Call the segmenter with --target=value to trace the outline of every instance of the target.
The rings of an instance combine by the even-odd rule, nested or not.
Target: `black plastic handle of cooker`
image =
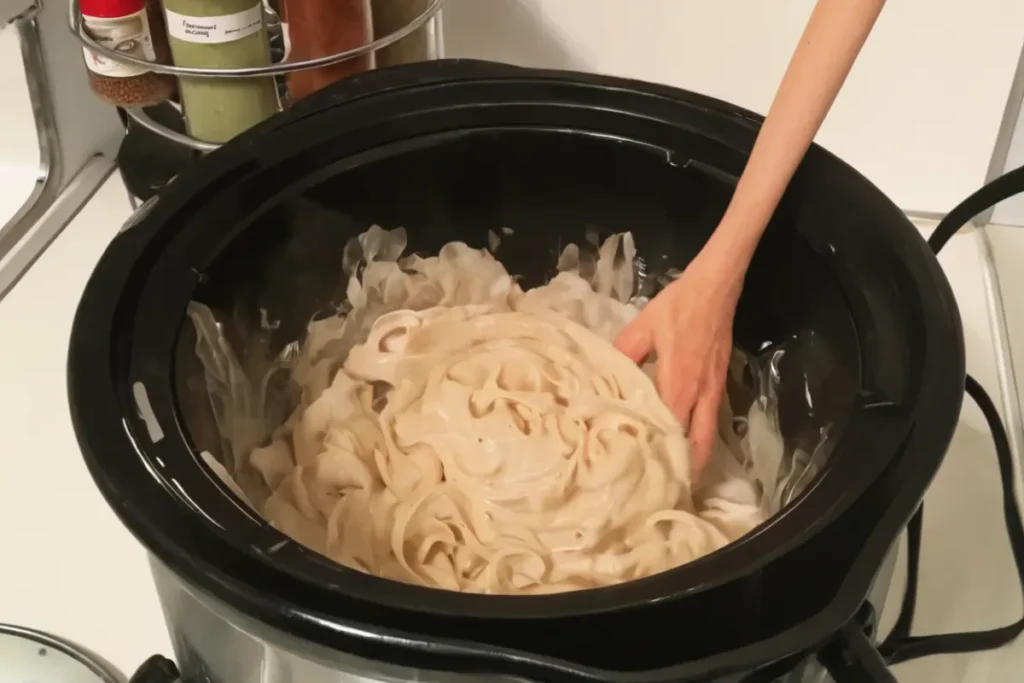
[[[818,654],[819,661],[826,669],[835,683],[899,683],[887,666],[882,655],[871,640],[861,619],[854,618],[844,625]]]
[[[128,683],[178,683],[180,679],[180,674],[174,662],[167,658],[160,655],[154,655],[146,660],[129,679]]]

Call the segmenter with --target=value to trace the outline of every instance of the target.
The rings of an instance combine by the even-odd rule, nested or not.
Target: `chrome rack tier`
[[[397,42],[433,22],[434,51],[436,56],[441,56],[442,44],[439,19],[444,0],[431,0],[423,12],[399,29],[359,47],[334,54],[301,61],[281,61],[268,66],[237,68],[213,68],[183,67],[149,62],[110,49],[99,44],[86,33],[82,19],[79,0],[70,0],[67,21],[69,29],[83,46],[100,55],[123,64],[141,67],[157,73],[200,78],[235,78],[280,76],[294,72],[325,67],[373,53]],[[155,121],[141,108],[125,109],[128,115],[141,126],[172,141],[202,152],[210,152],[220,145],[199,140],[171,129]]]
[[[0,3],[0,29],[17,31],[36,133],[39,161],[33,189],[13,217],[0,225],[0,299],[10,290],[112,172],[124,127],[116,111],[93,96],[88,84],[80,44],[66,31],[63,5],[37,0],[8,0]]]

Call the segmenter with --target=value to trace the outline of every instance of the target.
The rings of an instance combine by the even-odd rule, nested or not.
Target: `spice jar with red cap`
[[[169,52],[166,35],[163,30],[153,30],[153,18],[159,19],[161,10],[158,0],[80,0],[83,25],[87,33],[97,43],[116,52],[147,61],[167,63]],[[122,107],[143,107],[155,105],[168,99],[174,91],[175,84],[173,76],[153,72],[137,65],[121,63],[98,53],[88,48],[84,48],[85,62],[91,88],[98,97],[111,104]]]

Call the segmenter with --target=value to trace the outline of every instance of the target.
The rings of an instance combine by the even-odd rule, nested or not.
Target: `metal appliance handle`
[[[180,683],[180,674],[175,664],[169,659],[160,655],[153,655],[144,662],[129,679],[128,683]]]
[[[855,618],[845,624],[840,630],[818,655],[818,659],[836,683],[898,683],[897,679],[888,667],[882,655],[870,638],[861,619]]]

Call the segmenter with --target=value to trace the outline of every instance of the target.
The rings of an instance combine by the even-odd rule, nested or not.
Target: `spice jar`
[[[104,47],[146,61],[167,63],[169,54],[165,34],[151,29],[151,17],[160,13],[159,1],[153,0],[80,0],[83,28],[93,40]],[[83,47],[88,77],[93,92],[101,99],[116,106],[127,107],[148,107],[164,101],[172,95],[175,85],[173,76],[153,72],[139,66],[120,63]]]
[[[427,23],[395,43],[381,49],[376,53],[376,65],[380,67],[424,61],[436,58],[434,27],[431,21]],[[430,0],[372,0],[373,24],[374,38],[379,39],[403,28],[423,14],[430,4]]]
[[[167,29],[174,64],[183,67],[218,68],[243,68],[267,66],[271,63],[270,50],[261,0],[164,0]],[[188,132],[193,138],[212,143],[223,143],[276,113],[279,105],[274,78],[270,76],[237,78],[233,77],[201,77],[181,76],[179,80],[179,88]]]
[[[360,47],[372,41],[373,24],[370,0],[282,0],[283,21],[286,22],[290,45],[289,62],[297,62],[336,54]],[[367,54],[329,66],[316,69],[290,73],[287,80],[290,101],[294,102],[338,80],[373,67],[373,55]]]

